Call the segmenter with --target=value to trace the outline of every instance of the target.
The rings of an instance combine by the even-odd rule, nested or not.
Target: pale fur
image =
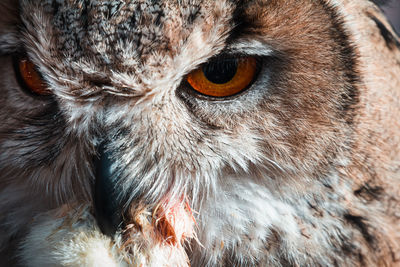
[[[376,17],[397,37],[374,4],[365,0],[335,0],[325,1],[297,0],[236,2],[232,1],[91,1],[88,26],[81,18],[85,1],[21,0],[18,9],[16,1],[8,0],[0,5],[10,11],[0,22],[0,89],[5,97],[0,100],[0,239],[0,260],[11,266],[354,266],[398,266],[400,259],[400,188],[400,124],[400,53],[398,48],[390,48],[371,17]],[[258,78],[248,90],[232,98],[217,100],[194,96],[182,82],[187,74],[222,52],[265,57]],[[97,146],[106,139],[113,156],[120,198],[125,206],[139,207],[144,202],[141,229],[134,229],[127,243],[124,228],[111,237],[101,233],[93,213],[94,160]],[[177,244],[161,243],[151,220],[154,210],[166,200],[187,199],[196,220],[196,237]],[[53,100],[33,98],[22,91],[14,77],[11,57],[22,46],[43,75],[53,94]],[[238,34],[242,21],[236,21],[237,7],[246,7],[238,14],[249,23],[258,22]],[[358,77],[351,81],[349,71]],[[267,61],[275,56],[277,61]]]

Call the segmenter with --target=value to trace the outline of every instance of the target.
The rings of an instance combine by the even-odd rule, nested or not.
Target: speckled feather
[[[371,0],[276,0],[264,1],[198,0],[162,1],[140,0],[125,1],[67,0],[2,0],[0,23],[0,165],[0,261],[8,266],[381,266],[400,266],[400,89],[400,57],[399,40],[379,9]],[[234,97],[216,100],[196,95],[183,81],[187,74],[221,53],[244,54],[263,58],[260,73],[250,88]],[[128,226],[111,237],[102,234],[93,215],[94,160],[97,146],[105,140],[115,162],[113,166],[119,197],[130,212]],[[184,213],[191,209],[196,222],[187,232],[195,231],[182,242],[163,242],[157,231],[157,208],[161,206],[167,211],[182,199],[190,206]],[[15,53],[26,53],[37,66],[54,96],[47,98],[35,98],[25,94],[15,78],[12,60]]]

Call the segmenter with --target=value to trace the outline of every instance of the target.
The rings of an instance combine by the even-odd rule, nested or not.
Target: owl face
[[[135,197],[145,194],[154,199],[162,191],[175,190],[174,182],[180,189],[200,190],[235,172],[253,174],[255,168],[271,177],[296,175],[297,183],[312,173],[317,172],[336,157],[337,151],[346,145],[346,136],[351,133],[352,106],[357,102],[356,75],[354,53],[340,20],[327,19],[335,12],[329,5],[290,2],[284,3],[261,2],[234,4],[225,1],[180,4],[167,1],[158,4],[116,1],[83,4],[79,1],[68,1],[57,4],[52,1],[26,1],[21,4],[21,22],[20,39],[8,64],[19,60],[21,54],[33,63],[49,92],[46,96],[31,97],[21,90],[12,93],[28,104],[16,108],[18,113],[27,112],[48,130],[45,134],[42,125],[35,127],[32,123],[13,120],[9,123],[26,129],[26,138],[30,152],[24,151],[21,169],[36,166],[34,172],[39,169],[54,168],[55,158],[71,165],[71,153],[81,159],[65,169],[40,179],[50,179],[49,183],[57,183],[58,177],[66,177],[58,186],[72,186],[71,181],[81,182],[91,176],[90,168],[95,147],[103,141],[115,160],[115,168],[121,177],[121,181]],[[218,96],[194,88],[188,78],[199,69],[203,74],[206,67],[217,74],[220,65],[239,76],[237,63],[249,58],[254,61],[255,69],[247,84],[226,95]],[[13,107],[23,101],[10,101]],[[229,59],[236,62],[234,66],[228,66]],[[13,87],[21,87],[12,78]],[[246,76],[252,70],[244,69]]]
[[[176,248],[176,266],[185,266],[189,257],[193,257],[192,263],[212,266],[225,259],[224,249],[230,251],[250,235],[244,229],[258,229],[261,236],[249,239],[257,244],[230,261],[245,264],[255,264],[253,257],[262,257],[264,252],[257,247],[293,235],[286,245],[286,260],[290,262],[297,257],[305,243],[296,239],[302,232],[300,224],[313,224],[312,205],[300,206],[312,199],[322,203],[335,195],[340,203],[352,186],[352,179],[338,179],[338,170],[348,164],[354,142],[355,120],[360,108],[360,89],[361,80],[357,49],[343,18],[345,1],[196,1],[43,1],[26,0],[1,4],[10,11],[0,22],[0,33],[2,109],[0,132],[0,188],[17,203],[36,197],[39,202],[26,205],[26,218],[54,209],[58,211],[38,218],[37,229],[30,231],[19,221],[13,229],[23,228],[31,234],[24,246],[24,262],[34,253],[28,248],[67,216],[87,222],[71,227],[88,233],[121,262],[113,244],[125,243],[129,240],[146,248],[147,253],[132,245],[125,257],[144,256],[132,264],[162,265],[158,251],[172,264],[169,248]],[[333,231],[321,234],[324,249],[331,244],[350,242],[352,229],[340,219],[329,218],[321,227],[328,225]],[[219,241],[215,233],[230,223],[223,210],[230,208],[250,220],[241,220]],[[195,240],[193,246],[199,243],[222,247],[211,257],[201,252],[187,252],[182,248],[186,241]],[[346,207],[339,203],[325,208],[335,216],[347,214]],[[69,234],[56,236],[80,244],[86,244],[70,229]],[[259,205],[268,201],[267,212],[254,213],[253,201]],[[319,237],[312,237],[306,248],[315,248]],[[135,239],[139,230],[150,233],[146,238]],[[185,222],[184,227],[170,222],[170,217]],[[180,238],[179,242],[165,243],[171,236]],[[206,226],[210,221],[217,225],[208,231]],[[325,263],[336,257],[332,251]],[[73,250],[69,247],[62,250],[66,255]],[[298,216],[297,206],[306,209]],[[321,261],[317,256],[307,263]],[[369,1],[359,1],[362,7]],[[276,226],[286,221],[288,226]],[[273,260],[285,263],[277,256]],[[253,218],[261,215],[261,222]],[[54,241],[57,248],[63,245]]]

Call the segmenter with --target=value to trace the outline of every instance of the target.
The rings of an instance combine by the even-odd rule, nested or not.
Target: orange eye
[[[206,96],[219,97],[226,97],[234,95],[246,89],[253,81],[257,73],[257,61],[255,57],[242,57],[236,58],[226,58],[216,59],[191,72],[187,77],[187,81],[194,90]]]
[[[35,94],[38,95],[50,95],[51,93],[39,72],[37,70],[36,66],[29,60],[25,58],[19,58],[18,61],[16,65],[17,71],[20,81],[24,87],[30,91],[30,92]]]

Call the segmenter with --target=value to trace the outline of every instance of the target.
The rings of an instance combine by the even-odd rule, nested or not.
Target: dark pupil
[[[230,58],[232,59],[221,59],[213,61],[207,64],[202,67],[203,72],[206,78],[213,83],[218,84],[224,84],[232,80],[232,79],[235,75],[237,71],[238,64],[238,60],[234,58]]]

